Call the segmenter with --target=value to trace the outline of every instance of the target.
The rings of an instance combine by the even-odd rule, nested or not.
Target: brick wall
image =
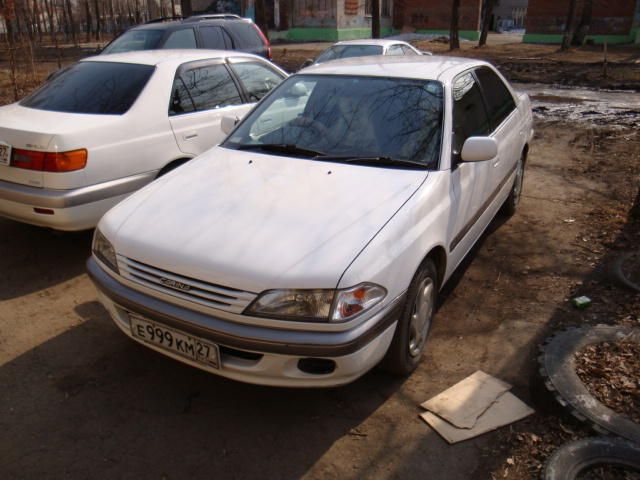
[[[627,35],[631,28],[637,0],[593,0],[593,15],[589,35]],[[527,34],[560,34],[564,31],[569,5],[569,0],[529,0],[525,25]],[[576,18],[576,24],[580,21],[582,1],[578,1],[578,8]]]
[[[396,0],[394,8],[394,27],[400,29],[408,27],[418,29],[448,30],[450,26],[451,2],[439,0]],[[481,6],[481,0],[460,0],[460,17],[459,24],[460,30],[471,30],[475,31],[479,29]]]

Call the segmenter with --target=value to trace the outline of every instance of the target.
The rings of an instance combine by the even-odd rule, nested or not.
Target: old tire
[[[526,157],[524,152],[518,161],[516,166],[514,183],[510,192],[502,207],[502,213],[506,216],[511,216],[515,214],[521,197],[524,179],[524,168]]]
[[[619,438],[603,437],[592,437],[566,443],[553,453],[545,465],[542,475],[542,480],[572,480],[577,478],[580,473],[597,466],[604,465],[611,465],[626,468],[630,470],[640,472],[640,446]]]
[[[632,291],[640,292],[640,284],[636,283],[628,278],[623,271],[623,264],[629,259],[634,256],[640,256],[640,252],[628,252],[621,255],[613,261],[610,267],[610,276],[615,283]]]
[[[394,374],[404,376],[408,375],[416,369],[421,359],[424,349],[425,343],[429,333],[434,313],[438,288],[436,268],[432,260],[426,259],[414,276],[408,289],[405,301],[390,347],[380,365],[382,369]]]
[[[636,443],[640,443],[640,424],[635,423],[629,418],[615,412],[601,403],[591,394],[575,372],[575,353],[581,351],[588,345],[606,342],[614,342],[623,340],[640,341],[640,328],[599,325],[590,327],[574,328],[563,331],[549,338],[541,347],[541,353],[539,357],[540,373],[544,380],[545,387],[553,394],[560,405],[566,409],[577,419],[588,423],[596,431],[602,434],[613,433]]]

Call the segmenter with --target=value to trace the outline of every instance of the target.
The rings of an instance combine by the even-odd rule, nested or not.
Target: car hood
[[[428,174],[424,171],[382,168],[332,163],[239,151],[216,147],[144,189],[107,214],[103,221],[106,232],[113,232],[112,241],[118,254],[167,271],[225,286],[256,293],[271,288],[334,288],[348,265],[422,183]]]

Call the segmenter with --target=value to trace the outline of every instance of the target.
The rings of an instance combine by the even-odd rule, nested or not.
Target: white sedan
[[[61,230],[82,230],[94,227],[105,212],[134,191],[220,142],[225,137],[219,126],[224,115],[241,117],[263,96],[286,77],[286,73],[260,57],[239,52],[195,50],[164,50],[105,55],[85,59],[58,73],[34,93],[20,102],[0,108],[0,215],[24,222]]]
[[[382,55],[399,56],[431,55],[431,53],[418,50],[410,44],[403,41],[387,39],[361,39],[355,40],[340,41],[325,50],[314,60],[309,58],[303,63],[302,68],[312,65],[334,60],[357,57]]]
[[[183,362],[229,378],[261,384],[289,386],[331,386],[351,382],[382,361],[387,370],[405,375],[413,371],[422,357],[438,292],[500,209],[513,214],[520,197],[526,158],[533,132],[530,101],[526,94],[517,94],[489,63],[458,58],[417,57],[365,57],[317,65],[287,79],[238,124],[224,142],[179,170],[161,178],[106,214],[97,228],[88,267],[102,302],[119,328],[136,341]],[[282,104],[298,104],[297,110],[282,114]]]

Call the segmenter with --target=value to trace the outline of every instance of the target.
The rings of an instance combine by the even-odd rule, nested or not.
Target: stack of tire
[[[640,425],[625,416],[615,412],[598,401],[581,381],[575,370],[575,354],[589,345],[605,342],[617,342],[623,340],[640,342],[640,329],[628,327],[598,325],[593,326],[567,329],[549,338],[541,347],[541,354],[539,358],[540,372],[546,388],[563,408],[580,421],[588,423],[601,436],[582,439],[564,444],[550,457],[543,471],[542,478],[546,480],[570,480],[597,466],[610,465],[624,469],[640,472]]]

